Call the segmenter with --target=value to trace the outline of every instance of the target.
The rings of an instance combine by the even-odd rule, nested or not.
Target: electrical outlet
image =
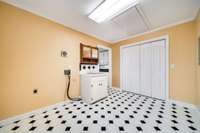
[[[33,89],[33,94],[37,94],[38,93],[38,89]]]

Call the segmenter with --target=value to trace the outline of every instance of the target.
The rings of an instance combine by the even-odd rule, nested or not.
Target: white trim
[[[118,42],[130,39],[134,38],[147,34],[161,30],[175,26],[186,23],[193,21],[195,18],[191,17],[191,18],[181,21],[167,25],[157,28],[155,28],[151,30],[145,32],[130,36],[126,37],[125,37],[122,39],[120,39],[116,41],[110,41],[115,44],[112,45],[114,45],[118,43]]]
[[[12,117],[5,119],[0,121],[0,125],[6,125],[11,123],[15,121],[20,119],[24,119],[34,114],[34,115],[42,113],[43,111],[52,109],[59,106],[62,106],[64,103],[67,104],[71,101],[69,100],[65,100],[67,101],[64,101],[48,106],[37,109],[30,112],[29,112],[22,114]],[[188,108],[196,110],[200,117],[200,111],[198,107],[192,104],[188,103],[175,100],[167,100],[167,102],[174,103],[180,106],[184,107],[188,107]],[[112,89],[116,89],[122,91],[124,91],[118,87],[113,86]]]
[[[169,98],[169,35],[164,35],[166,36],[163,36],[147,40],[134,43],[121,46],[120,47],[120,88],[122,88],[122,69],[123,71],[122,64],[122,49],[125,48],[138,45],[143,45],[145,43],[156,41],[160,40],[164,40],[167,42],[165,43],[166,49],[166,100],[170,99]]]
[[[142,41],[141,41],[134,43],[124,45],[120,46],[120,51],[122,47],[123,48],[124,48],[137,45],[141,45],[145,43],[156,41],[161,40],[170,40],[168,39],[169,37],[168,33],[167,35],[162,36],[150,39]]]
[[[196,18],[196,15],[193,17],[180,21],[170,24],[162,26],[158,28],[155,28],[149,31],[145,32],[130,36],[122,38],[123,39],[119,39],[115,41],[112,41],[103,37],[86,32],[80,30],[80,29],[69,26],[65,24],[65,23],[58,20],[53,19],[55,18],[49,17],[47,15],[41,14],[38,12],[34,10],[24,7],[17,3],[13,3],[5,0],[0,0],[1,1],[14,6],[29,12],[37,16],[39,16],[54,22],[58,24],[62,25],[67,28],[70,28],[71,29],[79,32],[93,37],[100,40],[104,41],[108,43],[114,44],[119,42],[125,40],[139,36],[149,33],[150,33],[160,30],[171,27],[181,24],[186,23],[192,21]]]
[[[169,48],[170,48],[169,43],[169,36],[167,35],[163,38],[165,38],[166,44],[165,43],[166,49],[166,98],[169,99],[170,97],[169,98],[169,93],[170,89],[169,91],[170,87],[169,89],[169,83],[170,79],[169,76],[170,72],[169,67],[170,67],[169,56],[169,51],[170,53]]]
[[[49,110],[62,105],[65,103],[67,104],[71,101],[69,100],[65,100],[67,101],[63,101],[52,105],[43,107],[29,112],[18,115],[11,117],[8,118],[0,121],[0,126],[1,124],[5,125],[9,124],[15,121],[20,119],[24,119],[32,115],[34,115],[39,114],[46,110]]]
[[[123,90],[118,87],[114,86],[112,86],[112,89],[116,89],[120,91],[121,91]]]
[[[120,46],[120,87],[122,91],[122,48],[124,47]]]
[[[112,85],[112,49],[109,47],[102,45],[97,45],[98,48],[101,48],[109,50],[109,68],[110,80],[109,78],[110,82],[109,81],[110,85],[111,87]]]
[[[113,50],[111,48],[103,45],[97,45],[98,48],[108,49],[109,50]]]
[[[178,106],[185,107],[195,110],[197,113],[197,115],[198,113],[200,117],[200,111],[198,107],[198,106],[195,105],[190,103],[180,101],[176,100],[168,99],[169,100],[165,100],[170,103],[174,103],[178,105]],[[113,89],[115,89],[123,91],[123,90],[117,87],[113,87]],[[140,95],[139,93],[138,95]]]
[[[183,107],[187,107],[191,109],[198,110],[198,107],[196,105],[189,103],[175,100],[171,99],[166,101],[168,101],[168,102],[177,104],[178,105]]]
[[[59,20],[53,19],[55,18],[49,17],[49,16],[45,14],[41,14],[40,12],[24,7],[21,5],[17,3],[13,3],[5,0],[0,0],[1,1],[13,6],[21,9],[32,14],[43,18],[53,22],[54,23],[56,23],[65,27],[66,28],[68,28],[74,31],[79,32],[86,35],[93,37],[97,39],[105,42],[110,43],[112,44],[113,42],[109,40],[99,36],[92,34],[88,32],[86,32],[82,30],[81,30],[78,28],[73,27],[65,24],[65,22]]]

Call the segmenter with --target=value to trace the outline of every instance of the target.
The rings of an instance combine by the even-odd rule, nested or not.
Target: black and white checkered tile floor
[[[200,120],[199,115],[197,111],[186,107],[182,107],[168,102],[142,96],[129,92],[124,92],[116,90],[109,90],[109,95],[107,98],[100,101],[92,105],[89,105],[81,101],[77,102],[71,102],[56,106],[44,111],[37,112],[25,118],[19,118],[19,119],[7,124],[0,122],[0,133],[25,133],[29,132],[38,133],[47,133],[45,132],[60,133],[66,132],[75,133],[81,133],[85,132],[96,133],[100,132],[111,133],[117,133],[121,132],[128,133],[155,133],[159,132],[164,133],[200,133]]]

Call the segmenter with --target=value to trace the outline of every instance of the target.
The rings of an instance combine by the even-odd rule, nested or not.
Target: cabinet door
[[[107,91],[108,87],[108,77],[106,76],[102,76],[104,77],[100,77],[98,80],[99,89],[99,93],[100,97],[104,97],[108,95],[107,94],[108,89]]]
[[[83,46],[82,49],[82,58],[91,58],[91,49],[92,51],[91,47]]]
[[[107,85],[108,87],[107,80],[107,76],[103,76],[105,77],[96,77],[92,78],[91,83],[92,81],[93,87],[91,88],[92,94],[92,99],[95,100],[93,101],[98,100],[106,96],[107,96]]]
[[[91,89],[90,87],[91,90],[90,91],[91,95],[90,96],[93,102],[94,101],[98,99],[98,90],[99,90],[98,86],[98,82],[97,78],[91,78]]]
[[[92,48],[92,58],[97,59],[98,57],[98,49],[96,48]]]

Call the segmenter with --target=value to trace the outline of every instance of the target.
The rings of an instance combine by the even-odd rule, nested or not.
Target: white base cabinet
[[[108,97],[108,91],[107,93],[108,85],[108,75],[105,73],[91,73],[87,74],[82,74],[81,77],[81,88],[80,86],[81,90],[81,98],[82,98],[84,102],[91,103],[93,103],[101,99],[106,97],[107,95]]]

